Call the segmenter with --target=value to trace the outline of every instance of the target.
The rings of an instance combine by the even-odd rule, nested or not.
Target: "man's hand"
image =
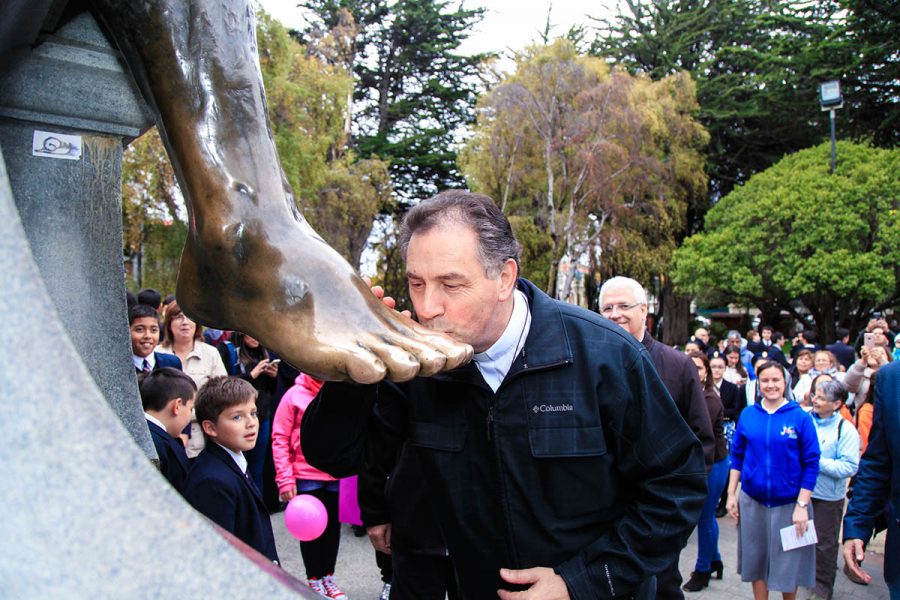
[[[367,533],[372,544],[375,549],[385,554],[391,554],[391,538],[392,528],[390,523],[388,523],[367,527]]]
[[[872,577],[859,566],[865,557],[864,546],[863,541],[859,539],[848,539],[844,541],[843,550],[843,555],[845,562],[845,568],[848,576],[852,579],[854,575],[860,582],[867,585],[872,582]]]
[[[523,570],[500,569],[500,576],[506,582],[519,585],[530,585],[528,590],[517,592],[502,590],[498,590],[498,596],[503,600],[571,600],[564,580],[553,569],[545,567],[537,567]]]
[[[369,285],[373,294],[379,299],[389,308],[396,309],[396,302],[394,298],[389,296],[385,296],[385,290],[380,286],[376,285],[372,286],[371,279],[367,277],[363,277],[364,282]],[[405,310],[400,313],[411,318],[411,311]]]

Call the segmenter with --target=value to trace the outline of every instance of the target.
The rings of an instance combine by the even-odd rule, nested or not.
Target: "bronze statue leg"
[[[159,128],[189,207],[189,233],[182,257],[177,286],[178,301],[188,315],[205,325],[247,332],[303,371],[328,379],[351,379],[365,384],[383,379],[406,380],[418,374],[428,375],[463,363],[471,358],[471,349],[428,331],[386,307],[372,293],[347,262],[316,234],[297,210],[279,160],[269,126],[265,96],[258,62],[253,9],[248,0],[93,0],[97,15],[117,42],[144,95],[157,112]]]

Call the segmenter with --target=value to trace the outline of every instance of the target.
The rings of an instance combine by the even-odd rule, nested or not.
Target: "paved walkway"
[[[348,595],[350,600],[376,600],[381,590],[381,582],[373,551],[367,537],[355,538],[349,526],[342,526],[342,536],[335,578]],[[709,600],[752,599],[751,584],[741,582],[739,576],[735,574],[736,554],[736,527],[729,517],[719,518],[720,532],[720,549],[726,569],[723,580],[712,580],[708,589],[697,593],[685,593],[687,600]],[[883,578],[883,552],[884,536],[882,532],[870,546],[865,563],[865,567],[875,580],[868,586],[860,586],[849,581],[840,569],[844,562],[839,558],[839,570],[836,581],[834,600],[890,600]],[[277,513],[271,517],[279,556],[285,569],[299,578],[306,578],[298,544],[284,528],[283,513]],[[696,557],[696,536],[692,536],[681,557],[680,565],[683,577],[688,578]],[[798,600],[804,600],[809,595],[802,590],[798,594]],[[770,598],[781,598],[780,594],[771,593]]]

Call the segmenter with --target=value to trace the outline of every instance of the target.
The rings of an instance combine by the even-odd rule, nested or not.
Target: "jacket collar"
[[[190,464],[182,443],[180,439],[176,439],[169,434],[166,430],[147,418],[147,420],[150,430],[156,432],[171,448],[181,448],[181,452],[175,451],[173,453],[186,474],[190,468]]]
[[[248,474],[242,471],[233,458],[229,455],[227,451],[218,444],[214,442],[207,442],[204,451],[210,453],[210,455],[221,461],[238,476],[253,494],[260,505],[265,506],[260,492],[250,480]]]

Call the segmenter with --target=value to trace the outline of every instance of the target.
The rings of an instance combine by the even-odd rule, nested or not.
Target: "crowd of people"
[[[900,334],[892,335],[886,319],[872,319],[852,347],[849,330],[838,328],[835,343],[820,347],[813,331],[800,332],[792,341],[792,348],[783,347],[784,336],[767,325],[742,337],[738,331],[729,331],[723,340],[712,343],[707,328],[699,328],[684,346],[684,352],[695,361],[703,390],[715,390],[723,408],[728,485],[720,499],[724,482],[714,470],[709,475],[709,497],[718,499],[718,516],[728,513],[739,522],[738,572],[744,581],[751,581],[755,598],[766,598],[770,589],[782,592],[785,598],[795,598],[799,585],[811,589],[810,599],[832,598],[837,569],[841,525],[847,498],[853,494],[850,484],[866,451],[874,417],[874,384],[878,371],[900,355]],[[698,525],[699,550],[695,570],[683,589],[690,592],[706,589],[713,574],[720,579],[724,569],[717,551],[718,528],[707,518],[708,505]],[[785,552],[781,547],[780,529],[794,525],[799,537],[806,531],[808,521],[815,524],[817,543]],[[867,583],[864,578],[847,569],[847,576],[856,583]],[[885,529],[885,515],[879,516],[874,530]]]
[[[311,494],[324,503],[328,517],[325,532],[315,540],[299,542],[310,588],[326,598],[347,598],[334,578],[342,522],[361,527],[360,517],[342,518],[338,511],[338,480],[306,464],[299,441],[300,419],[322,382],[285,365],[249,334],[203,328],[185,315],[172,295],[163,299],[157,291],[147,288],[128,301],[133,358],[146,420],[159,460],[160,471],[178,492],[196,509],[277,564],[278,560],[269,514],[279,510],[297,494]],[[344,495],[356,506],[356,493]],[[384,598],[388,597],[390,585],[385,583]],[[391,581],[388,564],[385,579]]]
[[[850,479],[861,469],[852,489],[853,536],[845,535],[845,573],[857,583],[868,583],[858,556],[880,517],[888,527],[897,527],[883,511],[889,493],[868,473],[883,464],[859,459],[870,442],[879,458],[892,451],[881,421],[879,372],[900,353],[900,340],[883,320],[872,320],[854,349],[845,330],[834,344],[820,348],[813,332],[802,332],[786,347],[783,335],[766,325],[743,336],[733,330],[716,343],[700,328],[681,351],[653,340],[646,326],[648,299],[639,282],[619,276],[600,288],[600,315],[551,299],[518,275],[518,246],[507,220],[489,198],[466,192],[444,192],[409,211],[399,234],[417,320],[474,347],[475,359],[466,366],[431,377],[367,385],[321,381],[282,362],[250,335],[201,328],[183,313],[175,300],[144,289],[129,310],[133,352],[145,413],[164,476],[195,508],[273,561],[279,562],[268,516],[299,494],[312,494],[326,506],[329,523],[320,538],[299,543],[310,588],[328,598],[345,598],[333,577],[345,500],[352,499],[357,513],[349,522],[366,527],[383,577],[382,598],[426,600],[442,598],[682,598],[727,575],[718,546],[718,518],[727,511],[739,525],[738,573],[761,599],[772,589],[793,600],[800,585],[811,589],[811,598],[832,598],[841,526]],[[683,586],[678,567],[680,553],[695,527],[698,543],[696,566]],[[802,538],[813,523],[819,541],[789,551],[782,548],[782,529]],[[893,595],[900,581],[888,579]]]

